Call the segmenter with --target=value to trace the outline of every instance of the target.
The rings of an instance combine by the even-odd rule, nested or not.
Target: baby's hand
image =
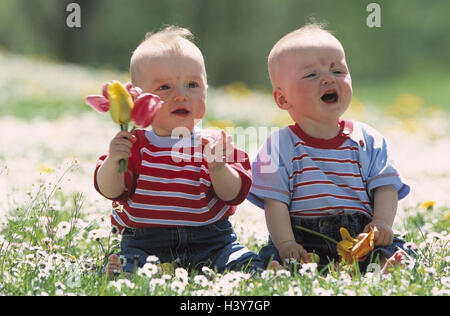
[[[127,160],[131,155],[131,148],[133,143],[136,142],[136,138],[137,137],[126,131],[121,131],[112,139],[110,143],[108,159],[114,162],[118,162],[122,159]]]
[[[366,225],[363,231],[363,233],[365,233],[369,232],[369,227],[372,226],[374,230],[374,242],[376,246],[386,246],[391,245],[393,241],[394,235],[393,231],[390,225],[381,220],[373,220],[373,221]]]
[[[209,139],[211,138],[202,137],[202,142],[205,147],[204,149],[204,153],[206,157],[206,161],[208,162],[208,167],[210,171],[221,169],[225,165],[228,160],[227,159],[233,151],[232,136],[228,135],[222,129],[221,135],[217,140]]]
[[[289,241],[283,242],[278,246],[278,251],[281,258],[282,258],[283,262],[287,259],[295,259],[299,262],[303,261],[302,260],[306,263],[310,263],[311,259],[306,250],[299,244],[293,240]]]

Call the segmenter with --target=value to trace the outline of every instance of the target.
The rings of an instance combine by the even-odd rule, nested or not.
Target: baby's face
[[[316,42],[295,46],[285,52],[280,61],[280,78],[278,88],[278,94],[274,93],[277,104],[281,107],[279,102],[285,102],[283,106],[297,123],[307,120],[318,123],[334,124],[347,109],[350,103],[352,95],[352,86],[350,74],[346,63],[344,51],[339,42],[329,35],[329,39],[325,38]],[[277,100],[277,96],[284,97]]]
[[[192,131],[196,123],[203,118],[206,108],[206,99],[207,87],[206,76],[202,57],[195,53],[187,53],[178,54],[168,54],[155,56],[147,58],[139,67],[139,75],[136,81],[137,85],[146,93],[150,93],[158,95],[164,102],[163,106],[157,113],[152,124],[153,129],[158,136],[170,136],[175,128],[180,127],[186,128]]]

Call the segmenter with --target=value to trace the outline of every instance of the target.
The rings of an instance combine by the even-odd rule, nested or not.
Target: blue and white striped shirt
[[[408,185],[404,184],[390,157],[386,141],[377,131],[367,125],[356,121],[342,120],[340,124],[340,133],[332,139],[327,140],[310,137],[297,125],[289,126],[279,130],[270,136],[260,150],[252,165],[253,183],[247,200],[264,209],[264,198],[271,198],[287,204],[291,215],[296,216],[323,216],[341,214],[362,213],[369,217],[373,216],[373,189],[380,186],[392,184],[397,188],[399,200],[408,194],[410,189]]]

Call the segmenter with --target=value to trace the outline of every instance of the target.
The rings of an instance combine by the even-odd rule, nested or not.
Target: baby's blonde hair
[[[269,54],[268,59],[268,69],[270,80],[272,84],[273,88],[275,88],[277,77],[277,70],[280,57],[286,50],[288,45],[285,45],[292,40],[306,37],[310,37],[316,34],[321,33],[327,33],[332,36],[333,36],[332,32],[326,29],[326,22],[319,22],[313,19],[312,18],[312,22],[309,23],[300,28],[289,33],[282,37],[273,47]]]
[[[183,49],[182,42],[187,41],[196,47],[193,41],[193,35],[189,29],[173,26],[168,26],[159,31],[147,33],[144,40],[136,49],[133,53],[130,62],[130,69],[131,81],[133,85],[136,85],[136,77],[140,62],[151,54],[156,53],[173,54],[178,55],[182,53]]]

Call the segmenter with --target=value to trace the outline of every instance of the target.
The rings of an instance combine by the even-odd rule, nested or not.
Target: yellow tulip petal
[[[369,240],[369,244],[372,249],[374,248],[374,231],[373,227],[370,227],[369,236],[368,235]]]
[[[108,85],[107,90],[108,98],[110,102],[110,111],[111,117],[114,122],[118,124],[124,124],[129,123],[131,119],[130,114],[134,104],[131,96],[125,87],[119,82],[116,81]]]
[[[350,241],[346,240],[343,240],[338,243],[338,248],[340,248],[347,251],[350,251],[354,245],[355,244]]]
[[[351,250],[351,255],[354,257],[358,258],[363,257],[368,254],[373,250],[374,246],[373,237],[374,239],[374,232],[373,227],[370,227],[369,233],[361,234],[363,237],[355,244]]]
[[[349,252],[338,248],[337,251],[339,256],[340,255],[342,258],[342,260],[348,263],[353,263],[353,259]]]
[[[342,227],[340,229],[340,233],[343,240],[348,240],[353,242],[357,242],[358,240],[351,237],[351,236],[347,230],[346,228]]]

